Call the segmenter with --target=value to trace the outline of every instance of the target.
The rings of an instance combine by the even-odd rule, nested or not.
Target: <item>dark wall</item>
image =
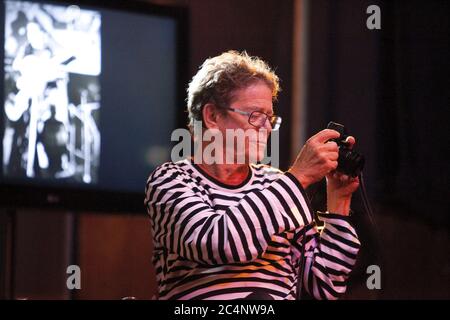
[[[409,211],[420,216],[427,222],[440,225],[445,224],[450,227],[450,218],[448,214],[448,187],[449,167],[445,160],[448,153],[449,136],[446,122],[450,115],[450,95],[448,87],[448,78],[450,70],[448,59],[449,53],[450,24],[448,18],[450,4],[446,1],[409,1],[405,3],[399,1],[391,2],[386,1],[381,4],[386,7],[386,27],[380,40],[381,65],[378,101],[377,124],[380,131],[389,133],[390,139],[384,139],[381,133],[377,147],[379,151],[378,164],[378,169],[384,182],[382,188],[391,192],[384,195],[384,199],[407,207]]]
[[[450,246],[449,228],[448,183],[449,170],[446,158],[449,142],[446,122],[450,115],[448,82],[449,68],[449,23],[447,15],[449,6],[447,1],[397,1],[310,0],[308,86],[308,133],[312,134],[325,127],[328,121],[332,120],[343,123],[357,139],[357,149],[366,156],[365,181],[375,213],[375,226],[371,225],[362,207],[359,193],[355,196],[352,205],[356,212],[355,219],[363,245],[359,264],[352,284],[361,291],[350,293],[353,298],[381,297],[386,298],[450,298],[448,285],[450,265],[447,259],[441,259],[442,255],[446,256]],[[364,290],[367,266],[374,263],[382,265],[383,289],[375,293]],[[381,30],[367,30],[366,25],[366,7],[375,3],[381,8]],[[325,200],[320,192],[316,203]]]
[[[393,202],[404,206],[434,223],[448,223],[446,194],[448,189],[448,167],[444,162],[449,140],[445,121],[449,115],[449,93],[447,81],[449,70],[448,56],[449,52],[449,24],[447,14],[449,6],[446,1],[360,1],[346,0],[342,1],[320,0],[311,2],[309,33],[308,112],[308,133],[312,134],[323,128],[331,120],[343,123],[357,139],[357,149],[366,156],[365,177],[370,180],[368,187],[373,196],[384,202]],[[366,25],[366,8],[372,4],[378,4],[381,10],[382,30],[367,30]]]

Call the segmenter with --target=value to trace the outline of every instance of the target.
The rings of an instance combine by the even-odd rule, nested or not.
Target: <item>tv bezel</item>
[[[69,211],[79,211],[113,213],[125,212],[130,213],[145,213],[144,200],[144,192],[146,177],[142,177],[142,192],[114,191],[106,190],[92,186],[85,188],[74,186],[52,186],[48,184],[42,185],[35,185],[24,182],[12,183],[0,180],[0,207],[15,210],[25,208],[44,209],[55,209]],[[22,0],[26,1],[58,5],[78,5],[86,9],[107,9],[172,18],[176,21],[176,58],[177,64],[176,79],[176,106],[183,106],[185,97],[185,87],[187,80],[189,62],[188,19],[188,8],[183,6],[167,6],[135,0],[78,0],[70,1],[64,0],[58,1],[50,0],[46,1],[40,0]],[[176,127],[185,127],[187,122],[184,108],[176,108],[176,116],[175,123]],[[0,51],[0,59],[4,61],[4,52],[3,47]],[[4,92],[0,92],[1,101],[4,101]],[[4,44],[4,35],[0,35],[2,42]],[[4,0],[1,5],[4,5]]]

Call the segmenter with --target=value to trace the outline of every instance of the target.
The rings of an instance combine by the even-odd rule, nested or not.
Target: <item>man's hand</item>
[[[356,176],[355,178],[333,171],[326,175],[327,183],[327,210],[331,212],[340,214],[344,215],[348,215],[350,211],[350,205],[352,194],[356,191],[359,186],[359,180]],[[354,137],[349,136],[346,141],[348,142],[348,146],[351,150],[356,141]]]
[[[305,190],[310,185],[321,180],[326,175],[337,168],[338,162],[338,147],[335,142],[331,142],[328,140],[337,138],[341,135],[337,131],[329,129],[324,129],[312,137],[306,142],[289,171],[292,174],[297,177]]]

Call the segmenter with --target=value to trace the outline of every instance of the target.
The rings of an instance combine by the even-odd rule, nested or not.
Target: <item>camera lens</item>
[[[355,177],[359,175],[362,170],[364,166],[365,160],[363,156],[358,153],[347,148],[342,148],[342,146],[339,150],[338,166],[337,171],[350,176]]]

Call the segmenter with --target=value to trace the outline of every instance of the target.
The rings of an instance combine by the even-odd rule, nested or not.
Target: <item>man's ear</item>
[[[208,104],[205,104],[202,110],[203,122],[207,129],[213,129],[218,128],[217,119],[218,121],[219,111],[214,104],[210,103],[206,103]]]

